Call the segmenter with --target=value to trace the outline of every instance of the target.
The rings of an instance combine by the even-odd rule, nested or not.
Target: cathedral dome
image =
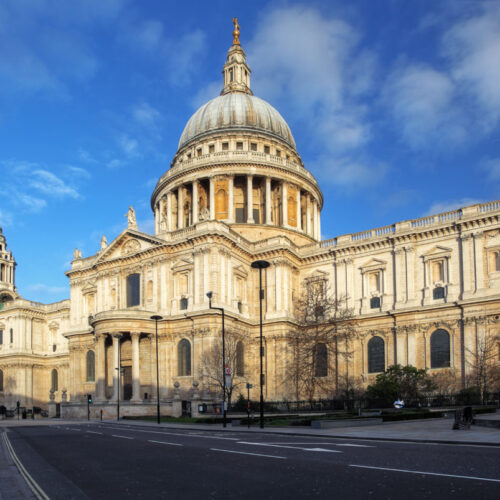
[[[264,100],[245,92],[228,92],[211,100],[198,109],[189,120],[181,136],[178,147],[180,149],[187,144],[196,139],[217,131],[224,132],[235,131],[233,130],[263,133],[284,141],[295,150],[295,143],[291,132],[286,122],[277,110]]]

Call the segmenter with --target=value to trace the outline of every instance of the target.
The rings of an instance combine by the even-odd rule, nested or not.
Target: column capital
[[[131,331],[129,332],[132,339],[137,338],[139,338],[142,332],[140,331]]]

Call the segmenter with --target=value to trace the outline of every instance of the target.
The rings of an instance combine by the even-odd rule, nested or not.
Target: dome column
[[[183,222],[183,187],[181,186],[180,185],[177,191],[177,201],[178,199],[177,208],[177,228],[180,229],[184,227]]]
[[[268,224],[272,224],[271,215],[271,208],[272,210],[271,203],[272,205],[271,198],[271,178],[266,176],[265,183],[265,223]]]
[[[170,231],[173,229],[172,210],[173,200],[172,202],[173,194],[170,190],[167,194],[167,230]]]
[[[306,196],[306,232],[310,237],[311,235],[311,198],[309,193],[307,193]]]
[[[160,211],[159,204],[156,204],[155,209],[154,218],[155,216],[155,235],[159,234],[160,226]]]
[[[253,214],[253,176],[248,174],[247,179],[247,223],[254,223]]]
[[[235,219],[234,216],[234,175],[229,175],[228,178],[228,216],[229,222],[233,223]]]
[[[301,195],[300,186],[297,186],[297,198],[296,200],[297,204],[296,219],[297,221],[296,226],[298,231],[302,231],[301,209]]]
[[[198,196],[198,182],[196,179],[192,184],[192,218],[193,224],[197,224],[199,215]]]
[[[209,181],[209,202],[210,220],[214,220],[215,218],[215,207],[214,178],[210,176]]]
[[[287,183],[284,181],[282,181],[282,217],[283,225],[284,227],[288,227],[288,209],[287,188]]]
[[[317,210],[318,204],[317,202],[314,198],[312,204],[313,234],[313,238],[318,239],[318,226],[317,222],[318,222],[317,214]]]

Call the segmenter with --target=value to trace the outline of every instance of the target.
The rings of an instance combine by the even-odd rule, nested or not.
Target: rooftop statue
[[[128,223],[128,228],[137,229],[137,227],[136,216],[135,211],[131,205],[126,215]]]

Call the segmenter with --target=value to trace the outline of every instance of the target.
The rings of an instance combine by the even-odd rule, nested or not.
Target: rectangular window
[[[376,309],[380,308],[380,297],[372,297],[370,300],[370,308],[372,309]]]
[[[187,153],[187,158],[188,160],[191,159],[191,155],[192,157],[191,153]]]
[[[270,154],[270,146],[265,145],[264,148],[264,153],[266,154]]]
[[[244,214],[244,208],[238,208],[237,206],[235,213],[236,211],[236,223],[244,223],[245,221]]]
[[[236,145],[236,149],[241,151],[242,149],[243,151],[243,142],[237,142]]]
[[[188,299],[186,298],[181,298],[180,303],[180,309],[182,310],[186,310],[188,307]]]
[[[14,338],[13,330],[14,329],[10,328],[10,342],[12,345],[13,341],[13,336]]]
[[[210,144],[209,147],[209,153],[214,153],[215,151],[215,146],[214,144]]]
[[[3,343],[3,330],[0,330],[0,345],[4,344]]]
[[[251,143],[251,151],[257,151],[257,143]]]
[[[131,307],[135,306],[140,305],[140,274],[130,274],[132,275],[127,276],[127,307]]]
[[[254,207],[253,211],[253,215],[254,221],[257,225],[258,224],[260,223],[260,213],[259,209],[255,209]]]
[[[202,155],[202,148],[198,148],[197,151],[197,157],[201,157]]]
[[[281,152],[278,148],[276,151],[276,155],[277,157],[281,157]]]
[[[223,142],[222,145],[222,149],[223,151],[227,151],[229,148],[229,143],[227,142]]]

